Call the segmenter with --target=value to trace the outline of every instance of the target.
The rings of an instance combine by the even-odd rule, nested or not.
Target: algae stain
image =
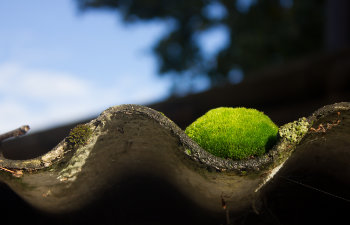
[[[83,165],[86,163],[86,159],[87,159],[90,153],[89,149],[85,148],[79,148],[76,153],[72,158],[69,163],[68,166],[61,170],[61,171],[59,174],[58,179],[61,181],[73,181],[76,179],[77,175],[82,169]]]

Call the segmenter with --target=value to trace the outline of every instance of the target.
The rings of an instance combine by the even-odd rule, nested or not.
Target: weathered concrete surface
[[[277,216],[273,220],[281,224],[341,224],[345,220],[350,209],[350,122],[349,103],[341,103],[323,107],[308,118],[312,124],[312,126],[296,148],[294,152],[271,182],[261,190],[261,195],[264,199],[262,208],[266,215],[267,210]]]
[[[312,173],[327,174],[349,188],[350,173],[347,165],[350,161],[350,152],[347,147],[350,141],[350,103],[339,103],[321,108],[306,120],[307,135],[298,135],[295,140],[283,137],[275,147],[262,157],[243,161],[234,161],[217,158],[206,152],[184,134],[182,130],[162,114],[149,108],[135,105],[127,105],[112,107],[87,124],[94,132],[87,144],[74,151],[67,149],[67,144],[64,140],[52,150],[44,155],[31,160],[11,160],[0,157],[0,166],[13,172],[0,171],[0,179],[24,199],[37,208],[54,213],[65,213],[93,207],[108,193],[118,192],[124,184],[134,177],[154,177],[168,183],[197,207],[208,213],[219,214],[227,211],[232,214],[252,209],[258,214],[261,210],[261,200],[268,196],[274,188],[277,180],[287,178],[298,171],[302,174]],[[137,202],[145,208],[149,202]]]
[[[124,105],[111,108],[102,113],[101,116],[87,124],[94,132],[86,145],[79,148],[74,152],[67,150],[67,144],[64,140],[55,148],[47,154],[31,160],[13,160],[1,159],[0,166],[15,171],[19,171],[25,174],[15,177],[6,175],[3,179],[9,186],[30,203],[43,210],[52,211],[59,213],[78,209],[97,200],[101,194],[107,190],[119,185],[119,179],[136,174],[148,174],[159,177],[175,186],[188,197],[202,207],[213,212],[222,212],[222,199],[232,211],[239,211],[251,206],[257,195],[256,189],[262,184],[270,169],[280,164],[289,154],[290,148],[284,148],[285,143],[281,143],[279,147],[262,157],[255,159],[240,161],[225,160],[215,157],[203,150],[186,135],[171,121],[160,113],[145,107],[134,105]]]

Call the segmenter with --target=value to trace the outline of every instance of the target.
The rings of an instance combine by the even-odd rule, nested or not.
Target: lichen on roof
[[[296,121],[292,122],[280,127],[280,128],[278,132],[280,137],[283,138],[284,138],[290,142],[295,144],[299,143],[302,138],[307,132],[309,128],[309,123],[305,117],[303,117]]]

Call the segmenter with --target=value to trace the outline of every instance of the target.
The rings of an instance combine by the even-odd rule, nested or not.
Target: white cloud
[[[96,115],[108,107],[116,104],[133,103],[148,103],[166,95],[169,86],[169,82],[156,79],[145,75],[137,77],[133,76],[118,76],[107,86],[101,86],[97,83],[82,77],[72,74],[48,70],[27,68],[19,64],[13,63],[4,63],[0,65],[0,133],[13,129],[25,124],[29,124],[34,132],[36,131],[61,124],[83,119]]]
[[[58,72],[24,68],[18,64],[12,63],[5,63],[0,66],[0,131],[3,132],[13,129],[24,124],[30,124],[34,128],[40,129],[49,126],[79,118],[77,112],[80,106],[80,102],[84,102],[88,95],[91,85],[87,82],[72,75]],[[91,112],[80,115],[85,116]]]
[[[28,96],[46,100],[50,98],[75,97],[79,97],[88,94],[89,86],[84,80],[80,80],[71,76],[64,74],[57,73],[45,71],[34,71],[22,77],[18,85],[20,91],[23,91]]]
[[[42,100],[46,101],[51,100],[55,100],[55,98],[72,98],[84,96],[88,93],[90,86],[86,81],[77,78],[70,74],[56,72],[54,71],[37,70],[24,68],[19,65],[11,63],[0,65],[0,94],[6,94],[11,93],[11,96],[23,96],[27,98],[35,98],[37,101]]]

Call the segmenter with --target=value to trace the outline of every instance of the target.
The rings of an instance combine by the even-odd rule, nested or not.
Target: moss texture
[[[236,160],[246,159],[253,156],[258,156],[262,155],[276,143],[278,135],[278,127],[272,122],[270,118],[263,113],[255,109],[239,108],[233,108],[221,107],[209,111],[185,129],[186,134],[200,145],[204,149],[216,156],[224,158],[230,158]]]
[[[89,126],[81,124],[79,125],[78,125],[70,131],[70,132],[67,138],[66,137],[66,141],[68,148],[72,149],[76,149],[81,146],[86,144],[88,140],[92,133],[92,131]]]

